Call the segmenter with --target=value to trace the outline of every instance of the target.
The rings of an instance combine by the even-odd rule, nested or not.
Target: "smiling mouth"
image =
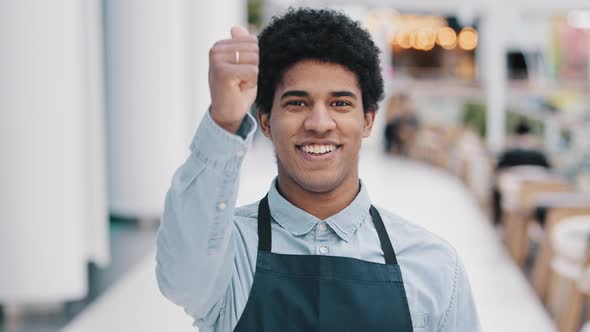
[[[321,156],[329,154],[341,148],[342,145],[334,144],[309,144],[307,145],[296,145],[297,149],[298,149],[307,154],[313,156]]]

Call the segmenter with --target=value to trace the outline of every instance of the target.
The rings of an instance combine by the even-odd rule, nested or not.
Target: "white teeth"
[[[322,154],[334,151],[337,148],[336,145],[317,145],[313,144],[315,145],[306,145],[301,147],[302,150],[307,153]]]

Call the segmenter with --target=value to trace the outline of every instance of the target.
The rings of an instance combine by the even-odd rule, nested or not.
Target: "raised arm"
[[[239,180],[239,171],[243,157],[251,141],[256,124],[248,112],[256,97],[258,66],[258,52],[257,39],[242,28],[232,28],[232,38],[217,42],[210,50],[209,79],[211,98],[211,108],[202,121],[191,145],[191,153],[188,159],[176,172],[166,198],[164,214],[157,238],[157,278],[162,293],[173,302],[181,306],[197,321],[216,316],[222,305],[222,299],[228,287],[233,271],[234,245],[233,238],[233,220]]]

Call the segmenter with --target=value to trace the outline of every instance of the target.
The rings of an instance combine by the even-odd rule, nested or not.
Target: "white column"
[[[589,83],[590,81],[590,57],[589,55],[587,62],[588,60],[587,69],[587,77],[586,79]],[[589,48],[588,51],[590,55],[590,34],[588,31],[587,33],[588,45]]]
[[[190,141],[199,122],[210,102],[208,82],[208,50],[216,40],[230,37],[230,26],[237,24],[246,25],[246,0],[220,0],[212,2],[177,0],[106,0],[107,94],[110,208],[114,214],[133,217],[157,218],[162,211],[165,193],[169,187],[174,170],[180,165],[187,154]]]
[[[87,290],[86,250],[83,238],[84,216],[82,209],[85,195],[83,188],[82,163],[83,137],[81,127],[82,86],[82,6],[80,1],[72,0],[39,1],[21,0],[17,1],[0,1],[0,160],[0,281],[0,302],[7,305],[47,302],[59,302],[83,297]]]
[[[184,110],[184,80],[185,74],[184,57],[184,14],[183,0],[106,0],[105,8],[106,71],[109,201],[111,213],[123,216],[155,219],[161,214],[166,190],[169,186],[174,169],[179,165],[188,144],[183,139]]]
[[[187,49],[187,70],[188,75],[186,88],[187,120],[184,128],[187,133],[184,138],[185,146],[189,143],[202,117],[210,105],[210,95],[208,79],[209,50],[217,40],[230,38],[230,28],[235,25],[247,26],[247,0],[217,0],[208,2],[194,1],[187,1],[185,17],[187,21],[185,38]]]
[[[482,13],[481,24],[479,34],[481,42],[478,54],[481,58],[481,63],[480,70],[483,86],[485,90],[487,115],[487,143],[489,148],[493,151],[498,151],[502,149],[504,145],[507,98],[507,83],[506,44],[504,26],[499,9],[491,8]]]
[[[83,210],[83,219],[86,227],[84,233],[88,254],[88,259],[101,266],[106,266],[110,261],[110,251],[108,231],[109,219],[107,203],[106,170],[106,149],[104,101],[104,54],[102,14],[102,0],[97,0],[82,0],[83,43],[82,76],[83,84],[82,133],[84,137],[83,158],[83,179],[85,180]]]

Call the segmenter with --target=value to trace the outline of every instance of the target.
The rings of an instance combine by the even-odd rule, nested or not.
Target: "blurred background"
[[[271,19],[291,6],[340,9],[366,26],[381,50],[386,96],[380,107],[373,135],[365,141],[361,156],[361,177],[368,186],[373,202],[431,230],[455,245],[467,268],[484,331],[580,331],[590,318],[587,302],[590,290],[590,4],[587,0],[468,0],[219,0],[215,1],[157,0],[56,0],[48,2],[25,0],[0,0],[0,332],[179,331],[195,331],[190,318],[159,294],[154,271],[155,236],[171,176],[187,155],[191,138],[209,103],[208,50],[216,40],[228,38],[231,25],[242,24],[255,34]],[[250,203],[262,198],[276,172],[271,143],[258,134],[243,166],[238,204]]]

